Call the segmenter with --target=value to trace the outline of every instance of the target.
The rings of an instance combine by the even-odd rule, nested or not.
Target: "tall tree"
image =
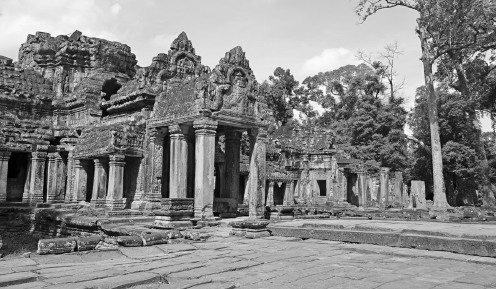
[[[321,73],[305,79],[303,83],[315,100],[328,110],[317,120],[317,124],[332,129],[336,135],[335,144],[341,147],[353,157],[363,160],[369,172],[377,172],[380,166],[390,167],[394,170],[404,170],[408,165],[406,146],[406,139],[402,129],[406,120],[406,112],[401,106],[403,101],[400,97],[385,100],[384,93],[387,89],[380,69],[374,69],[368,65],[347,65],[331,71]]]
[[[456,27],[468,27],[472,25],[478,29],[478,15],[486,9],[491,7],[492,0],[359,0],[355,10],[363,21],[380,10],[398,7],[404,7],[418,12],[417,25],[417,33],[419,37],[422,51],[422,60],[424,71],[425,86],[427,93],[429,121],[431,136],[433,173],[434,181],[434,206],[440,208],[447,208],[447,203],[443,178],[443,166],[437,106],[438,99],[434,87],[433,67],[438,59],[445,54],[462,50],[476,42],[479,34],[475,33],[472,38],[467,38],[466,34],[462,35],[456,34]]]
[[[266,103],[276,121],[283,125],[289,121],[293,116],[293,112],[289,100],[292,96],[294,91],[299,85],[298,81],[295,80],[289,69],[284,70],[283,68],[277,67],[274,72],[274,75],[269,76],[269,80],[261,84],[259,91],[263,101]]]

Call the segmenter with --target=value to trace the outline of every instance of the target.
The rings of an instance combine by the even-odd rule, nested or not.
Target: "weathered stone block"
[[[83,237],[77,238],[77,251],[81,251],[94,250],[96,246],[100,243],[101,239],[101,236],[92,236],[88,237]]]
[[[54,254],[67,253],[74,252],[76,248],[77,243],[76,238],[60,238],[56,239],[40,239],[38,243],[38,254],[42,255],[43,254]]]
[[[120,246],[129,247],[138,247],[143,246],[143,239],[139,236],[119,236],[118,238],[117,236],[117,241]]]
[[[189,210],[193,211],[194,209],[194,199],[192,198],[175,198],[173,199],[162,199],[161,202],[162,207],[162,211],[172,211]]]
[[[168,239],[169,239],[169,235],[167,233],[149,232],[143,232],[141,235],[143,242],[143,246],[149,246],[159,244],[166,244]]]
[[[246,229],[245,237],[248,238],[253,239],[258,238],[269,237],[270,235],[269,231],[265,229]]]

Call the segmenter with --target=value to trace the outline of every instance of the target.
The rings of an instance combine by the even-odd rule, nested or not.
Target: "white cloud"
[[[107,17],[111,4],[103,4],[94,0],[76,1],[69,2],[62,0],[39,1],[29,0],[2,0],[2,16],[0,16],[0,27],[8,27],[8,29],[0,29],[0,54],[17,60],[17,53],[21,43],[25,42],[28,34],[34,34],[38,31],[47,32],[54,36],[63,34],[69,35],[76,30],[80,30],[84,35],[103,38],[113,41],[120,41],[110,29],[112,20]]]
[[[118,3],[116,3],[112,5],[111,8],[111,12],[113,15],[117,15],[121,9],[122,8],[120,4]]]
[[[354,53],[350,50],[345,48],[328,48],[323,50],[321,54],[310,58],[305,61],[302,67],[302,74],[308,76],[317,74],[319,72],[323,72],[333,70],[345,65],[352,64],[358,64],[359,62],[355,57]]]
[[[138,65],[143,66],[147,66],[151,64],[152,58],[156,56],[159,53],[166,53],[170,50],[170,46],[173,41],[179,34],[175,35],[169,34],[158,34],[154,36],[151,40],[140,43],[132,47],[133,53],[137,54]]]

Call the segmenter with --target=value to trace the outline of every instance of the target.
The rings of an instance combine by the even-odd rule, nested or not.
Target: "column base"
[[[196,207],[195,205],[194,212],[194,218],[198,220],[205,221],[203,220],[208,221],[215,220],[213,213],[213,205],[208,205],[204,207]]]
[[[97,199],[95,200],[91,200],[90,204],[94,205],[95,208],[102,208],[106,207],[107,200],[103,199]]]
[[[105,207],[110,209],[113,210],[122,210],[125,208],[126,200],[127,199],[120,199],[116,200],[106,200],[105,203]]]

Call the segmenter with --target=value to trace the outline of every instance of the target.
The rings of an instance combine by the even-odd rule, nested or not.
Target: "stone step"
[[[305,239],[315,239],[346,242],[372,244],[384,246],[410,248],[437,251],[445,251],[457,253],[487,257],[496,257],[496,240],[490,236],[480,235],[458,235],[447,233],[438,232],[434,230],[429,231],[425,230],[400,229],[394,228],[390,229],[386,228],[374,228],[363,226],[345,226],[337,224],[313,224],[309,223],[305,224],[300,223],[296,225],[289,222],[284,222],[280,223],[272,223],[266,228],[271,232],[271,236],[295,237]]]

